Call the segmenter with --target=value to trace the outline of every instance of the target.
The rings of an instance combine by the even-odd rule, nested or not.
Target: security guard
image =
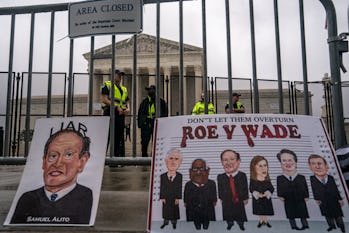
[[[148,96],[144,98],[139,107],[137,121],[138,119],[138,126],[141,130],[141,137],[142,153],[142,157],[148,157],[148,153],[147,152],[149,143],[151,138],[152,138],[154,126],[156,105],[155,102],[155,92],[156,88],[154,85],[150,85],[150,86],[145,88],[148,92]],[[161,97],[160,100],[160,117],[167,117],[168,115],[168,108],[166,102]]]
[[[203,92],[201,95],[201,99],[195,105],[192,111],[192,115],[198,115],[205,114],[205,105],[204,100],[205,96]],[[208,114],[215,114],[215,108],[212,102],[208,102]]]
[[[245,108],[241,102],[239,101],[239,97],[242,95],[238,93],[233,93],[233,104],[232,113],[245,113]],[[229,104],[229,103],[228,101],[225,107],[225,111],[226,113],[230,113]]]
[[[129,112],[129,101],[128,92],[126,87],[121,85],[121,80],[125,73],[119,70],[115,70],[114,75],[115,73],[114,79],[115,78],[114,88],[115,122],[115,137],[114,152],[114,156],[121,157],[125,157],[124,139],[125,117]],[[110,116],[111,104],[111,98],[110,94],[111,86],[111,81],[105,81],[101,89],[101,94],[103,113],[104,116]]]

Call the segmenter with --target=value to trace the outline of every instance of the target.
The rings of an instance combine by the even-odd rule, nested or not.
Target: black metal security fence
[[[34,95],[37,87],[47,86],[46,102],[39,104],[46,105],[45,117],[51,117],[55,115],[73,116],[78,96],[74,94],[74,81],[79,74],[74,73],[74,50],[75,42],[81,39],[69,39],[66,63],[65,67],[68,72],[55,74],[53,67],[54,49],[57,44],[54,31],[67,30],[57,27],[56,19],[60,13],[68,11],[68,3],[32,6],[0,8],[0,16],[6,16],[10,26],[8,51],[2,51],[2,57],[7,55],[8,70],[0,75],[8,81],[2,86],[6,93],[5,102],[1,107],[1,124],[4,130],[3,156],[11,156],[11,150],[18,150],[18,146],[14,146],[24,140],[24,155],[28,154],[32,123],[36,114]],[[225,0],[221,15],[225,18],[226,60],[227,76],[226,85],[228,101],[231,107],[233,89],[239,91],[239,85],[248,85],[251,110],[255,113],[262,112],[264,102],[260,98],[263,94],[263,83],[274,83],[273,91],[276,89],[278,102],[268,105],[273,112],[284,113],[298,113],[311,114],[311,107],[307,66],[307,58],[305,38],[306,34],[303,0],[298,1],[299,12],[293,20],[299,22],[300,48],[302,64],[302,76],[303,80],[301,84],[289,83],[283,79],[282,67],[287,66],[282,59],[281,52],[290,52],[281,49],[280,41],[279,0],[270,1],[274,19],[272,33],[275,37],[275,65],[276,73],[274,81],[261,80],[257,70],[257,62],[261,61],[257,55],[257,49],[256,30],[258,25],[255,19],[255,7],[256,1],[248,0],[249,20],[245,20],[249,25],[250,33],[245,41],[251,52],[250,69],[252,74],[249,81],[234,81],[233,76],[232,48],[231,21],[232,14],[230,5],[233,1]],[[322,42],[329,47],[331,90],[331,106],[333,127],[335,146],[339,147],[346,144],[344,121],[341,73],[340,69],[345,70],[342,61],[342,54],[348,51],[347,33],[337,34],[337,19],[334,5],[331,0],[313,0],[322,4],[326,13],[328,38]],[[144,4],[155,4],[156,10],[156,18],[155,22],[156,34],[155,68],[156,86],[160,87],[165,79],[161,76],[160,39],[161,7],[164,2],[178,2],[178,15],[173,21],[177,21],[179,42],[178,71],[178,101],[176,113],[180,115],[184,114],[184,48],[183,44],[184,26],[191,23],[193,17],[184,18],[185,6],[182,0],[143,0]],[[38,42],[41,35],[35,35],[36,21],[40,19],[41,14],[49,15],[49,24],[46,37],[49,42],[45,44],[49,54],[47,61],[48,73],[35,74],[33,60],[37,47],[33,45]],[[29,25],[29,48],[27,53],[27,71],[19,75],[14,73],[14,62],[26,60],[22,57],[15,57],[16,38],[21,37],[23,33],[16,31],[16,22],[22,15],[30,16]],[[207,81],[209,64],[208,53],[211,48],[207,46],[207,39],[217,32],[207,27],[206,12],[217,9],[206,8],[206,0],[201,0],[201,24],[203,54],[202,55],[202,78]],[[93,84],[94,72],[90,72],[87,77],[83,75],[83,82],[87,83],[86,90],[88,94],[86,107],[87,115],[94,115],[93,95],[95,94]],[[132,80],[131,99],[136,99],[137,85],[137,38],[134,34],[133,61],[133,73],[128,77]],[[61,109],[52,108],[55,94],[54,79],[64,82],[63,88],[57,91],[57,95],[62,94],[64,99]],[[115,50],[115,35],[111,35],[112,52],[104,55],[111,60],[110,70],[114,70],[118,51]],[[95,36],[90,36],[90,58],[88,70],[94,71],[95,48]],[[136,116],[134,113],[131,117],[133,143],[137,142]],[[48,82],[35,85],[35,75],[44,75]],[[202,82],[205,95],[208,96],[212,79],[207,82]],[[299,85],[303,85],[302,101],[292,95],[298,96]],[[21,109],[17,96],[26,96],[25,105],[23,102]],[[137,111],[136,101],[132,101],[132,113]],[[136,148],[133,144],[130,154],[136,157]],[[114,120],[111,116],[111,129],[113,129]],[[110,140],[114,141],[114,134],[112,130]],[[157,88],[157,96],[160,97],[160,88]],[[247,45],[237,44],[240,48]],[[209,98],[205,98],[206,107]],[[157,105],[159,110],[159,99],[157,99]],[[214,99],[213,91],[210,98]],[[216,94],[220,88],[215,88]],[[111,142],[111,152],[114,146]],[[301,102],[303,107],[298,107]],[[109,79],[113,80],[111,74]],[[264,25],[259,25],[265,29]]]
[[[67,89],[67,73],[53,73],[52,76],[55,84],[49,99],[47,96],[47,88],[48,74],[44,72],[32,72],[32,79],[33,86],[38,86],[32,94],[31,101],[30,129],[29,133],[30,137],[26,141],[26,129],[24,124],[26,117],[26,109],[28,94],[26,88],[28,80],[28,73],[13,73],[11,80],[11,105],[10,112],[6,113],[3,108],[0,112],[0,121],[3,122],[8,115],[10,119],[10,150],[8,154],[9,157],[21,157],[26,156],[25,148],[30,145],[31,137],[33,133],[34,125],[36,119],[48,117],[49,112],[51,117],[63,117],[67,116],[67,102],[68,98]],[[323,119],[332,142],[335,142],[335,135],[333,121],[332,88],[332,83],[329,77],[325,76],[322,81],[308,82],[309,90],[309,107],[310,115],[321,117]],[[95,102],[93,108],[93,113],[89,115],[88,106],[88,73],[73,73],[73,89],[72,93],[73,103],[73,112],[72,116],[97,116],[101,115],[101,105]],[[283,81],[283,88],[284,108],[288,114],[305,114],[303,82],[295,81]],[[277,80],[262,79],[258,79],[260,96],[260,113],[279,113]],[[228,101],[228,89],[219,89],[219,87],[226,86],[227,81],[227,77],[210,77],[207,79],[209,90],[209,101],[213,102],[217,113],[225,113],[224,108]],[[242,95],[239,100],[244,104],[247,113],[255,113],[254,109],[253,96],[252,80],[245,78],[233,78],[233,84],[240,88],[233,90]],[[179,114],[179,106],[177,105],[176,98],[170,98],[168,90],[177,90],[178,82],[178,76],[163,76],[162,84],[160,87],[161,96],[168,102],[176,102],[169,105],[169,112],[171,116]],[[132,157],[132,147],[136,147],[136,151],[139,151],[139,146],[140,140],[138,131],[136,131],[136,141],[131,140],[132,117],[137,114],[131,113],[126,119],[125,140],[126,150],[126,155]],[[344,98],[344,112],[348,113],[349,99],[348,82],[342,82],[342,87]],[[187,111],[189,114],[198,97],[193,96],[191,103],[187,103]],[[137,79],[146,79],[155,75],[151,74],[149,75],[139,75]],[[4,130],[0,130],[1,147],[3,148]],[[98,88],[93,91],[92,96],[100,95]],[[0,76],[0,83],[6,83],[6,77]],[[0,106],[4,106],[6,98],[0,99]],[[125,79],[130,79],[133,74],[126,74]],[[345,120],[349,120],[349,115],[344,115]],[[146,96],[145,89],[141,96]],[[97,74],[100,75],[108,76],[111,74]],[[193,77],[185,77],[185,79],[192,79]],[[349,129],[346,129],[346,133],[349,134]],[[74,84],[78,83],[79,88]],[[200,79],[203,77],[194,77]],[[50,104],[47,103],[50,98]]]

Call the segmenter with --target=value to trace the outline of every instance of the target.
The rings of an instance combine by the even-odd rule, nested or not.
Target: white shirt
[[[76,187],[76,183],[74,183],[74,184],[70,186],[55,193],[56,194],[58,195],[56,199],[54,200],[56,201],[62,198],[70,192]],[[49,200],[51,201],[51,195],[53,194],[55,194],[49,191],[45,189],[47,188],[44,188],[45,192],[46,195]]]

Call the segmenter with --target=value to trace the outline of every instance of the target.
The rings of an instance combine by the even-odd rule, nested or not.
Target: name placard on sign
[[[100,1],[89,1],[69,4],[69,37],[71,38],[94,35],[115,34],[138,33],[142,31],[142,0],[104,0]]]

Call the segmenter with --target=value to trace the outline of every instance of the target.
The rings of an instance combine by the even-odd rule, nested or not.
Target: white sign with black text
[[[104,0],[100,1],[88,1],[69,4],[69,37],[72,38],[92,35],[113,34],[117,34],[138,33],[142,31],[142,6],[143,8],[142,0]]]

